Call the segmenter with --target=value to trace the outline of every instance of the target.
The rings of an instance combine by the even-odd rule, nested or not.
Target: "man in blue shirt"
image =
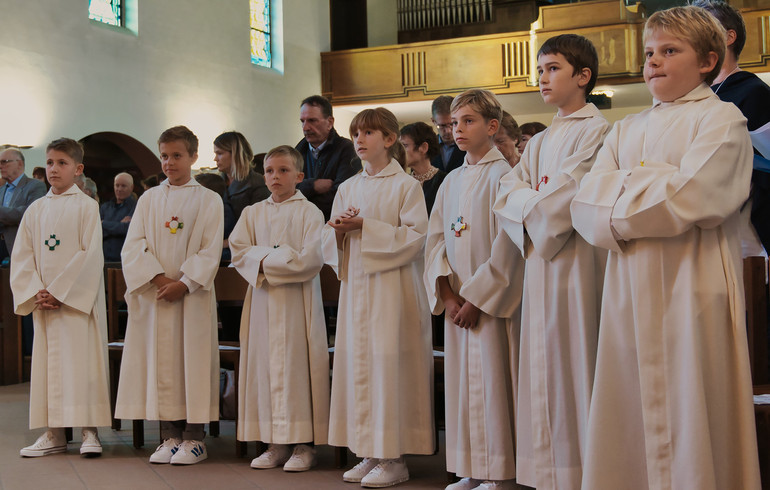
[[[25,163],[23,154],[17,148],[6,148],[0,155],[0,175],[6,183],[0,190],[0,260],[4,260],[10,256],[20,221],[27,208],[32,202],[46,194],[46,188],[45,184],[35,179],[31,179],[24,174]]]
[[[121,262],[120,254],[124,243],[132,216],[135,210],[137,201],[132,196],[134,185],[133,176],[124,172],[116,175],[114,179],[114,198],[102,204],[100,210],[103,232],[103,249],[105,262]]]

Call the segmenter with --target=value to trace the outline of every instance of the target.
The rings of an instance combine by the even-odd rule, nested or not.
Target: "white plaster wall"
[[[320,52],[329,50],[329,1],[282,0],[283,22],[283,73],[250,64],[249,0],[171,0],[138,2],[138,36],[88,20],[86,0],[31,1],[27,0],[2,0],[0,39],[0,144],[33,145],[26,153],[28,170],[44,161],[44,145],[61,135],[78,139],[99,131],[117,131],[133,136],[154,151],[160,131],[177,124],[185,124],[197,134],[201,142],[199,166],[212,166],[212,139],[222,131],[234,129],[244,133],[257,153],[281,144],[295,144],[302,136],[298,120],[300,100],[321,90]]]
[[[397,4],[396,0],[367,0],[367,29],[368,47],[372,47],[388,45],[394,45],[398,43],[398,27]]]

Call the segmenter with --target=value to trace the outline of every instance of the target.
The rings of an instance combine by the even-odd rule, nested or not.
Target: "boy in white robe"
[[[269,151],[264,160],[265,181],[272,194],[268,199],[245,208],[229,238],[233,265],[249,284],[242,315],[240,342],[241,347],[238,398],[237,439],[243,441],[257,440],[269,443],[267,450],[252,461],[251,467],[261,469],[283,465],[284,471],[306,471],[316,464],[315,450],[310,444],[325,444],[328,436],[329,394],[329,357],[319,275],[324,262],[321,250],[321,232],[324,222],[324,214],[295,188],[304,177],[302,155],[292,147],[280,146]]]
[[[580,489],[585,436],[594,373],[601,293],[601,272],[606,252],[593,247],[573,231],[569,207],[581,179],[589,169],[608,129],[608,124],[593,104],[586,104],[586,97],[597,80],[598,60],[594,46],[584,37],[568,34],[548,39],[538,52],[537,66],[543,100],[559,109],[550,127],[530,140],[519,165],[503,178],[494,209],[504,228],[522,252],[526,260],[522,313],[521,344],[517,416],[517,482],[540,489]]]
[[[512,168],[493,143],[503,114],[497,98],[490,91],[474,89],[458,95],[451,105],[454,138],[459,148],[466,152],[464,164],[449,174],[440,188],[430,220],[426,256],[425,284],[434,315],[445,310],[445,386],[447,469],[463,479],[449,486],[448,490],[512,488],[516,473],[514,443],[514,415],[521,301],[524,267],[524,260],[509,237],[502,231],[492,210],[500,180]]]
[[[132,219],[121,255],[127,289],[128,319],[116,408],[117,418],[160,420],[162,443],[150,458],[151,463],[194,464],[207,458],[203,424],[219,419],[219,365],[214,280],[219,265],[223,240],[223,205],[220,196],[200,185],[191,175],[191,168],[197,157],[198,139],[187,127],[177,126],[163,132],[158,140],[163,171],[167,179],[141,196]]]
[[[725,50],[725,30],[705,11],[696,7],[678,7],[651,15],[644,30],[646,61],[643,75],[654,100],[651,108],[615,123],[590,173],[585,176],[571,207],[575,228],[591,243],[609,250],[604,286],[595,383],[589,419],[583,489],[760,489],[757,448],[746,333],[738,211],[749,195],[752,161],[752,147],[744,118],[734,104],[722,102],[706,85],[718,74]]]
[[[431,318],[422,278],[425,237],[429,222],[424,196],[418,181],[405,173],[397,158],[404,158],[397,118],[384,108],[362,110],[351,122],[350,131],[357,153],[364,163],[364,171],[341,184],[333,204],[332,218],[321,231],[324,260],[335,267],[341,282],[330,407],[329,444],[348,447],[364,460],[343,474],[344,481],[379,487],[390,486],[408,480],[409,474],[403,454],[433,454],[434,448],[433,404],[433,363],[431,345]]]
[[[50,143],[47,148],[46,174],[51,187],[47,195],[31,204],[23,216],[13,251],[11,265],[11,286],[14,296],[15,313],[22,316],[33,312],[34,332],[30,394],[30,428],[48,427],[47,431],[32,445],[21,450],[21,456],[34,457],[66,451],[65,427],[82,427],[83,441],[79,452],[85,456],[99,456],[102,452],[96,426],[110,426],[110,415],[106,336],[107,330],[102,268],[101,227],[97,203],[74,186],[75,177],[82,174],[83,147],[73,139],[61,138]]]

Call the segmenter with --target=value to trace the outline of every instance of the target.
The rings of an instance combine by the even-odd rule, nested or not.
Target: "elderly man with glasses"
[[[46,194],[46,187],[43,182],[27,177],[24,172],[25,165],[23,153],[15,148],[6,148],[0,155],[0,176],[7,182],[0,190],[0,261],[10,256],[20,221],[27,208],[32,202]]]

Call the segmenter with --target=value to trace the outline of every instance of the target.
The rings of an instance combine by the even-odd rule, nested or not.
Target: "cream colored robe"
[[[422,190],[417,181],[405,173],[394,159],[381,172],[372,177],[363,171],[340,185],[332,208],[332,219],[352,205],[360,209],[359,216],[363,217],[363,229],[346,234],[341,251],[337,246],[334,230],[326,224],[322,232],[324,259],[338,271],[341,284],[331,395],[329,443],[336,446],[347,446],[359,457],[396,458],[403,454],[432,454],[434,449],[432,332],[429,307],[422,280],[424,245],[429,222]]]
[[[493,148],[475,165],[465,164],[447,176],[438,193],[431,217],[427,244],[425,282],[433,313],[438,314],[445,309],[438,290],[438,277],[447,276],[453,291],[482,310],[476,329],[462,329],[445,317],[445,393],[447,470],[461,477],[470,477],[482,480],[508,480],[516,477],[514,442],[514,417],[524,260],[519,251],[500,227],[492,211],[500,180],[511,168],[498,149]],[[461,215],[468,227],[457,237],[450,225]]]
[[[172,186],[166,181],[142,195],[136,207],[122,252],[122,267],[127,286],[126,300],[129,314],[117,400],[116,417],[128,419],[185,420],[189,423],[206,423],[219,417],[219,365],[215,297],[213,283],[220,261],[223,236],[223,206],[220,196],[191,180],[182,186]],[[189,291],[181,300],[173,303],[156,299],[157,287],[149,282],[158,274],[188,283]],[[177,218],[184,225],[172,234],[173,218]]]
[[[573,231],[569,203],[577,191],[580,180],[589,169],[608,129],[608,124],[593,104],[588,105],[566,117],[555,116],[549,129],[531,139],[519,164],[503,177],[494,210],[504,228],[526,258],[523,301],[518,401],[516,418],[517,436],[517,482],[540,489],[580,489],[585,436],[594,373],[601,293],[601,274],[607,252],[595,249]]]
[[[238,395],[237,440],[285,444],[312,442],[325,445],[328,437],[329,395],[329,355],[319,275],[323,262],[321,247],[321,230],[324,224],[324,214],[297,190],[295,195],[280,204],[271,198],[245,208],[229,239],[233,265],[249,284],[244,304],[240,335],[241,350]],[[260,262],[264,272],[259,272]]]
[[[583,486],[592,489],[756,489],[760,487],[746,335],[738,211],[748,196],[752,166],[752,148],[743,116],[733,104],[724,103],[704,84],[673,103],[654,103],[653,107],[616,123],[571,206],[576,229],[592,243],[610,250],[606,270],[595,385],[588,426],[588,443]]]
[[[22,316],[33,312],[34,332],[30,393],[30,428],[107,426],[111,425],[107,356],[107,331],[103,273],[101,226],[97,202],[82,193],[75,185],[57,196],[50,190],[44,197],[32,203],[23,216],[13,250],[11,264],[11,286],[14,296],[15,313]],[[42,310],[35,307],[35,295],[42,289],[46,289],[63,304],[58,310]],[[53,249],[43,243],[53,235],[60,243],[51,242]]]

